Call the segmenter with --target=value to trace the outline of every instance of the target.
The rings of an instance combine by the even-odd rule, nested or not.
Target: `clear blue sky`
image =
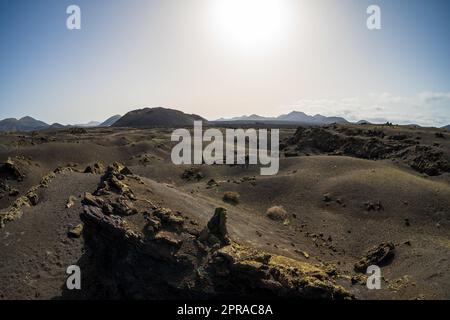
[[[1,0],[0,5],[0,119],[29,115],[47,122],[78,123],[105,119],[112,115],[147,106],[166,106],[201,115],[211,119],[247,114],[275,115],[295,109],[309,113],[343,116],[351,120],[361,119],[437,125],[450,124],[450,0],[258,0]],[[82,13],[82,30],[70,31],[66,28],[66,7],[71,4],[80,5]],[[366,28],[366,7],[371,4],[380,5],[382,14],[382,30],[370,31]]]

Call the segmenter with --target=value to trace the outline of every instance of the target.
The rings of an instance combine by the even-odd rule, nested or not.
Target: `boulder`
[[[0,173],[2,173],[18,181],[22,181],[24,179],[24,175],[18,166],[12,159],[8,158],[8,159],[4,164],[0,166]]]
[[[354,269],[358,272],[365,273],[368,267],[372,265],[382,266],[390,262],[395,254],[395,245],[391,242],[384,242],[379,245],[367,251],[365,255],[355,264]]]

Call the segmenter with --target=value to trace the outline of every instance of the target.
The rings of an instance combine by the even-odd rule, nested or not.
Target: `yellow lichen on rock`
[[[263,289],[272,291],[275,296],[288,296],[293,298],[350,299],[354,297],[341,286],[336,284],[324,270],[317,266],[280,255],[274,255],[258,250],[234,243],[216,251],[216,256],[224,258],[228,262],[227,266],[230,275],[242,280],[245,278],[257,289]],[[222,266],[221,271],[225,270]]]

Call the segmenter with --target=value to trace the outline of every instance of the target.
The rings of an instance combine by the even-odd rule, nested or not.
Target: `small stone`
[[[68,200],[67,199],[66,208],[70,208],[75,205],[75,201],[77,200],[74,196],[70,196]]]
[[[81,235],[83,230],[83,226],[82,224],[78,224],[78,225],[71,229],[70,229],[68,233],[69,237],[75,238],[79,238]]]
[[[380,211],[384,209],[380,201],[374,202],[369,201],[365,203],[366,211]]]
[[[208,189],[211,188],[219,186],[219,185],[214,179],[210,179],[207,183],[207,187]]]
[[[330,194],[328,193],[326,194],[324,194],[323,197],[323,201],[328,203],[329,202],[333,201],[332,200],[332,198]]]

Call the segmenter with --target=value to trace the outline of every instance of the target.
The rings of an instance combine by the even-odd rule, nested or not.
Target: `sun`
[[[288,0],[211,0],[211,16],[214,31],[219,39],[225,41],[227,45],[231,45],[246,50],[254,49],[256,50],[265,49],[276,44],[283,39],[288,28],[289,14]]]

